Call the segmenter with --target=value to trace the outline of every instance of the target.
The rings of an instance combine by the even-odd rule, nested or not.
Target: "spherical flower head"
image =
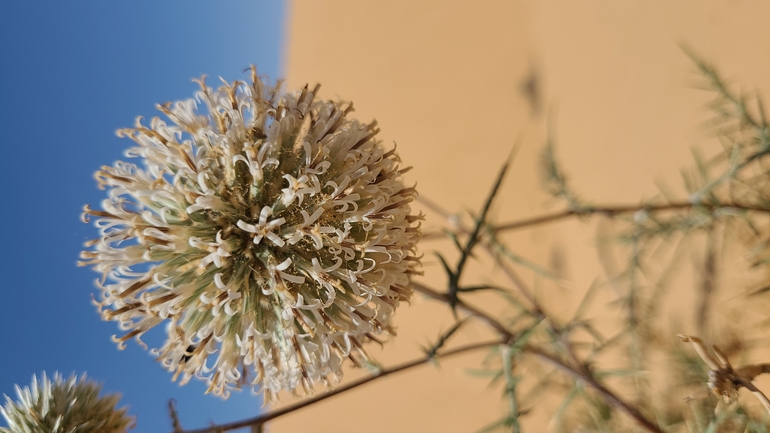
[[[18,401],[14,402],[6,394],[6,403],[0,410],[8,424],[8,428],[0,428],[0,433],[123,433],[134,427],[134,418],[127,415],[127,408],[116,408],[120,397],[116,395],[99,396],[101,385],[87,379],[85,373],[79,380],[74,374],[65,380],[56,372],[51,382],[44,372],[40,380],[34,376],[30,387],[20,388],[16,385],[16,390]]]
[[[345,358],[361,366],[367,359],[364,343],[395,332],[390,320],[398,304],[410,298],[410,275],[419,273],[415,245],[420,236],[419,217],[409,212],[416,190],[403,184],[399,156],[376,140],[376,122],[366,125],[348,118],[353,104],[316,100],[318,87],[280,96],[279,86],[267,86],[252,67],[250,82],[232,82],[213,90],[201,78],[196,98],[157,106],[171,122],[155,118],[146,127],[139,117],[134,128],[120,130],[117,135],[131,138],[138,145],[126,151],[126,157],[140,159],[141,166],[125,162],[102,168],[96,175],[99,186],[109,191],[99,211],[85,207],[84,219],[94,216],[101,237],[85,244],[92,249],[82,252],[82,265],[91,265],[103,275],[97,283],[103,297],[96,303],[104,319],[116,321],[126,333],[114,338],[121,347],[129,338],[140,339],[141,335],[164,322],[167,337],[162,347],[152,350],[161,363],[185,384],[192,376],[208,380],[210,392],[226,397],[230,390],[249,384],[274,399],[281,390],[310,393],[317,383],[330,384],[339,379]]]

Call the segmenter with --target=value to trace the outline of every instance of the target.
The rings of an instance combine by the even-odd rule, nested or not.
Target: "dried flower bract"
[[[707,349],[700,338],[692,336],[677,334],[681,342],[690,342],[698,354],[710,369],[707,384],[709,390],[717,397],[721,396],[727,404],[737,400],[739,388],[746,388],[755,395],[770,414],[770,400],[752,383],[758,375],[770,372],[770,364],[755,364],[747,365],[734,369],[727,356],[715,345],[711,346],[712,355]]]
[[[157,106],[171,122],[153,118],[147,127],[139,117],[134,128],[117,131],[137,143],[125,156],[141,160],[141,166],[125,162],[104,167],[95,175],[100,187],[109,190],[100,210],[85,207],[84,220],[94,217],[101,237],[87,243],[81,264],[93,266],[102,276],[98,283],[103,296],[97,303],[104,320],[115,320],[126,333],[115,339],[121,347],[130,338],[136,338],[165,321],[167,337],[162,347],[152,350],[163,364],[185,383],[193,376],[208,379],[210,392],[227,397],[229,390],[251,383],[271,400],[282,390],[311,392],[317,382],[329,384],[339,379],[342,363],[347,357],[358,365],[366,361],[365,342],[393,332],[391,318],[399,302],[410,299],[410,275],[418,272],[414,245],[420,236],[418,216],[411,215],[409,204],[416,195],[413,187],[404,187],[398,155],[376,140],[376,122],[366,125],[348,118],[352,104],[317,100],[318,87],[280,96],[279,86],[267,86],[252,67],[250,82],[233,82],[212,90],[201,78],[196,98]]]

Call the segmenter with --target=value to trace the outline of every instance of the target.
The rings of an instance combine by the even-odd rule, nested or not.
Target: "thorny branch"
[[[561,330],[547,313],[544,308],[538,301],[521,277],[516,273],[514,269],[505,262],[501,260],[496,260],[497,264],[523,297],[531,304],[534,310],[532,313],[538,319],[545,320],[554,336],[564,348],[570,360],[576,365],[581,365],[570,343]],[[460,232],[467,234],[468,231],[460,222],[456,221],[452,214],[441,205],[418,195],[418,200],[443,217],[449,222],[456,226]],[[484,242],[483,245],[486,252],[495,259],[496,253],[490,242]],[[491,229],[490,232],[495,233]]]
[[[547,363],[578,380],[583,382],[601,394],[608,403],[627,414],[649,431],[662,433],[661,429],[653,422],[645,417],[640,411],[626,402],[621,398],[598,382],[585,366],[573,366],[566,363],[541,349],[531,345],[527,345],[522,348],[523,352],[527,353]],[[516,340],[516,335],[494,318],[480,310],[458,299],[457,308],[483,321],[496,331],[510,343]],[[416,291],[436,300],[448,303],[448,296],[416,282],[411,285]]]
[[[713,204],[707,203],[673,202],[667,204],[655,205],[644,204],[628,205],[616,205],[596,206],[578,209],[569,209],[539,216],[500,224],[490,228],[497,233],[532,227],[573,217],[583,217],[601,215],[611,218],[619,215],[643,211],[650,213],[664,211],[695,209],[699,208],[711,212],[722,210],[754,211],[765,213],[770,213],[770,208],[762,207],[748,204],[734,203]],[[434,239],[447,237],[441,232],[430,232],[424,234],[422,239]],[[465,233],[462,228],[458,228],[458,232]]]
[[[575,379],[584,382],[599,392],[608,403],[629,415],[649,431],[660,432],[659,427],[647,418],[636,408],[626,402],[598,382],[585,364],[580,362],[571,345],[564,336],[563,332],[548,315],[516,272],[503,261],[496,261],[506,275],[523,296],[531,303],[534,309],[533,314],[538,319],[545,320],[554,336],[564,348],[572,366],[533,346],[529,345],[524,346],[523,351],[532,355],[566,373]],[[459,299],[453,298],[448,294],[443,294],[414,281],[412,286],[417,291],[435,300],[447,303],[453,303],[456,307],[485,322],[502,336],[508,338],[512,343],[517,337],[501,323],[493,317]],[[418,198],[442,216],[452,222],[452,215],[440,205],[423,198]],[[496,255],[489,242],[484,242],[485,250],[492,255]],[[465,234],[470,232],[457,222],[458,231]],[[472,235],[477,236],[477,230]]]
[[[433,361],[434,357],[426,356],[393,367],[385,368],[374,374],[349,383],[317,396],[309,398],[288,406],[247,419],[224,424],[213,425],[202,429],[184,430],[179,433],[218,433],[251,426],[260,426],[272,420],[340,394],[374,381]],[[445,358],[485,348],[489,348],[506,343],[503,339],[470,344],[441,352],[438,357]]]

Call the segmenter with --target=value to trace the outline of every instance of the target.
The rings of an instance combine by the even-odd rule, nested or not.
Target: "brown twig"
[[[657,425],[645,417],[640,411],[623,400],[613,392],[605,387],[592,376],[577,370],[559,360],[535,347],[527,346],[524,351],[533,355],[548,363],[577,380],[583,382],[601,394],[605,401],[634,419],[646,429],[651,432],[662,433],[662,431]]]
[[[180,433],[184,431],[184,430],[179,419],[178,413],[176,409],[176,400],[170,399],[168,402],[169,415],[171,419],[173,429],[173,433]]]
[[[214,425],[205,428],[192,430],[186,430],[181,433],[217,433],[251,426],[262,425],[274,419],[340,394],[381,378],[431,362],[435,358],[426,356],[391,367],[382,369],[376,374],[356,380],[325,393],[267,413],[251,418],[224,424]],[[444,351],[438,354],[438,358],[444,358],[476,350],[495,346],[506,343],[507,339],[495,340],[471,344]]]
[[[513,269],[504,263],[499,263],[503,271],[520,292],[533,306],[537,315],[546,320],[552,331],[564,346],[570,360],[574,366],[568,364],[541,350],[530,345],[524,347],[524,351],[539,358],[543,361],[570,375],[576,380],[582,381],[600,393],[608,403],[629,415],[647,429],[654,432],[661,432],[658,426],[649,420],[636,408],[627,403],[597,381],[589,370],[580,362],[568,341],[564,341],[562,332],[548,316],[521,278]],[[485,322],[502,336],[511,341],[515,339],[515,335],[497,320],[478,309],[458,299],[455,301],[458,308]],[[450,303],[449,295],[440,293],[417,282],[413,282],[412,286],[418,292],[445,303]],[[435,212],[449,220],[452,215],[437,203],[431,202],[423,197],[419,199]],[[576,210],[529,220],[537,224],[578,214]],[[631,207],[603,208],[603,213],[627,211],[632,211]],[[494,257],[495,254],[488,242],[484,242],[485,250]],[[461,224],[456,224],[459,231],[465,234],[470,232]],[[596,207],[592,213],[600,212]],[[635,210],[646,209],[640,207]],[[493,230],[500,231],[500,227]]]
[[[711,212],[721,209],[734,209],[744,211],[753,211],[770,213],[770,209],[750,205],[735,203],[716,204],[681,202],[673,202],[667,204],[657,205],[639,204],[635,205],[595,206],[578,209],[570,209],[512,222],[502,224],[492,227],[495,231],[500,232],[531,227],[564,219],[575,216],[582,216],[603,215],[611,218],[621,214],[630,213],[640,211],[654,212],[697,208],[701,208]],[[434,239],[444,237],[444,232],[431,232],[423,234],[422,239]]]
[[[544,351],[531,345],[526,345],[522,350],[526,353],[530,354],[568,374],[575,379],[583,382],[601,394],[608,403],[631,417],[649,431],[658,433],[662,433],[661,429],[654,423],[648,419],[636,408],[627,403],[613,392],[602,385],[587,371],[581,366],[572,366]],[[494,318],[461,300],[457,300],[456,307],[483,321],[499,333],[509,343],[516,339],[516,335]],[[436,300],[449,303],[448,295],[443,294],[419,283],[413,281],[412,286],[416,291]]]
[[[515,334],[509,330],[502,324],[490,316],[478,309],[460,300],[457,301],[457,306],[471,315],[485,322],[507,340],[507,341],[515,339]],[[438,292],[418,282],[412,282],[412,286],[416,291],[433,299],[445,303],[450,303],[449,295]]]
[[[563,347],[570,361],[576,366],[582,366],[569,340],[565,335],[563,330],[540,303],[528,288],[521,277],[515,271],[511,266],[503,262],[499,262],[498,264],[504,273],[519,290],[532,304],[535,310],[535,316],[544,320],[554,336]],[[487,252],[494,256],[494,253],[489,246],[489,244],[485,244]]]
[[[562,345],[573,364],[577,365],[581,365],[570,343],[564,336],[564,334],[553,319],[548,314],[542,306],[524,281],[512,267],[501,261],[497,261],[503,272],[520,293],[533,306],[535,315],[541,319],[545,320],[554,335]],[[421,196],[417,199],[435,212],[452,223],[452,214],[441,205],[430,200],[423,196]],[[497,257],[491,242],[483,242],[485,251],[494,259]],[[454,225],[456,225],[460,231],[467,234],[468,230],[460,223]]]

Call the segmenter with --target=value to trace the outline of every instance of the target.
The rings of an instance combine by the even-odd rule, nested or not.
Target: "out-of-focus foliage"
[[[704,88],[712,93],[710,127],[722,150],[705,156],[694,151],[694,164],[682,172],[684,186],[680,194],[664,191],[651,201],[608,205],[590,202],[590,192],[573,190],[558,158],[554,141],[549,139],[542,156],[545,191],[566,205],[565,211],[520,223],[496,223],[474,217],[475,226],[484,224],[484,231],[461,229],[451,233],[459,250],[461,236],[483,236],[477,243],[494,256],[496,264],[510,277],[510,286],[494,290],[510,305],[510,316],[501,319],[516,337],[510,344],[495,348],[482,367],[468,372],[489,379],[492,386],[502,386],[509,412],[481,431],[520,431],[519,417],[557,397],[560,402],[554,409],[550,426],[558,431],[647,431],[686,432],[766,432],[770,423],[770,416],[760,403],[768,400],[751,381],[764,372],[764,364],[745,365],[768,357],[756,343],[769,335],[763,322],[744,312],[770,290],[768,284],[738,288],[729,283],[727,273],[770,274],[770,167],[765,160],[770,151],[770,133],[760,96],[737,93],[711,65],[691,54]],[[562,284],[557,273],[518,255],[505,241],[504,230],[514,227],[520,229],[564,218],[602,216],[596,245],[605,275],[584,291],[584,297],[570,318],[549,314],[549,300],[539,301],[513,269],[514,265],[557,287]],[[721,349],[713,349],[744,368],[731,369],[718,364],[710,366],[689,346],[674,337],[684,330],[695,332]],[[673,285],[685,270],[692,271],[694,290]],[[722,269],[735,254],[749,258],[744,269]],[[718,294],[727,289],[734,295],[729,303],[715,303]],[[545,364],[531,354],[543,351],[558,361]],[[460,285],[450,266],[445,266],[450,282]],[[744,383],[734,372],[753,372]],[[466,301],[471,293],[455,292],[459,302]],[[597,384],[607,384],[612,390],[608,396]],[[647,419],[656,426],[644,426],[639,419]],[[461,250],[463,258],[476,252]],[[615,299],[602,306],[598,300]],[[439,340],[443,346],[451,333]],[[687,318],[680,312],[692,312]]]

